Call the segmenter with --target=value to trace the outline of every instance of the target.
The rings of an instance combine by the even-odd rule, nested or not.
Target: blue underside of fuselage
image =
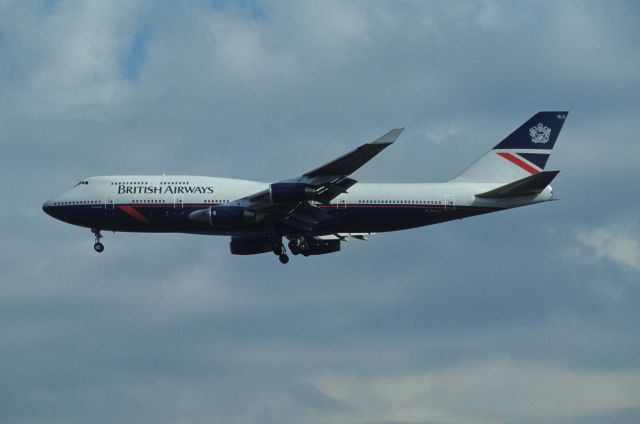
[[[265,232],[265,223],[260,223],[229,228],[212,228],[208,223],[193,221],[188,218],[190,213],[215,205],[185,205],[181,208],[176,208],[171,205],[153,205],[125,204],[107,208],[103,205],[76,205],[54,206],[45,208],[45,212],[57,219],[75,225],[109,231],[136,232],[163,232],[226,235]],[[325,214],[312,232],[297,231],[288,227],[276,228],[285,233],[307,233],[315,235],[342,233],[373,233],[400,230],[435,224],[501,210],[497,208],[465,206],[423,205],[358,205],[341,206],[339,210],[335,205],[323,207]]]

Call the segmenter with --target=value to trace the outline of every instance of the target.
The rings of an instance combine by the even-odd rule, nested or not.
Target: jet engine
[[[272,203],[284,203],[297,202],[314,199],[316,195],[316,192],[314,187],[310,185],[302,183],[275,183],[270,185],[269,191]]]
[[[230,250],[233,255],[248,255],[265,253],[273,250],[273,239],[266,237],[232,236],[230,242]]]
[[[256,216],[255,212],[240,206],[218,206],[192,212],[189,216],[191,220],[207,222],[212,226],[217,227],[232,227],[255,223],[256,221]]]

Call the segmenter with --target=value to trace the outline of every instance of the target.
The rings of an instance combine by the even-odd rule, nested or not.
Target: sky
[[[8,423],[249,423],[444,424],[467,423],[561,424],[640,421],[640,201],[637,195],[640,120],[640,6],[634,1],[174,1],[0,1],[0,188],[5,195],[0,208],[0,421]],[[363,182],[436,182],[451,179],[540,109],[570,111],[547,168],[561,170],[553,189],[560,201],[346,243],[340,254],[300,258],[283,267],[273,255],[230,256],[227,237],[104,233],[105,253],[95,254],[90,230],[55,221],[41,211],[42,204],[88,176],[122,174],[188,174],[275,181],[300,175],[396,127],[407,127],[398,141],[353,176]]]

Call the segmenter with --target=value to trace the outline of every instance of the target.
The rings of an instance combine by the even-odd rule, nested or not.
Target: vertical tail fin
[[[451,182],[477,182],[506,183],[539,173],[544,169],[565,120],[569,112],[539,112],[514,131],[491,150],[454,179]]]

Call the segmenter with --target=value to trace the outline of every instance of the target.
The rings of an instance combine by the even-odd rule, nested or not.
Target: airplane
[[[213,177],[172,175],[136,175],[100,176],[83,179],[72,188],[44,203],[43,209],[48,215],[67,223],[89,228],[95,237],[94,250],[99,253],[104,250],[101,231],[181,233],[230,236],[230,254],[247,255],[273,252],[283,264],[290,262],[283,240],[288,240],[289,251],[294,255],[312,256],[341,251],[341,244],[351,237],[365,241],[370,234],[414,228],[553,200],[553,188],[549,185],[559,172],[543,170],[569,112],[538,112],[487,153],[452,180],[442,183],[358,183],[351,175],[380,152],[395,142],[404,128],[393,129],[383,136],[298,177],[273,183]]]

